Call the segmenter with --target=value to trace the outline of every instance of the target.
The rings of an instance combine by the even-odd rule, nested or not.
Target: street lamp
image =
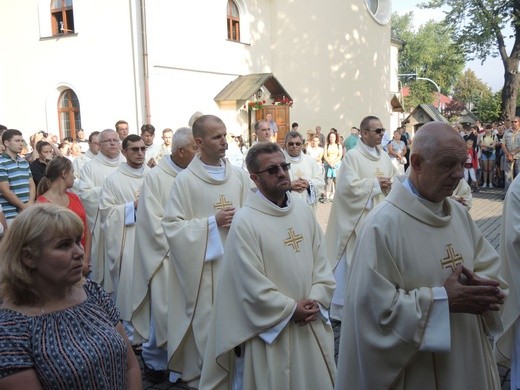
[[[420,77],[417,76],[417,74],[398,74],[398,77],[413,77],[417,80],[423,80],[428,81],[434,84],[434,85],[437,89],[438,93],[438,110],[440,113],[441,109],[441,90],[439,85],[432,80],[428,78]]]

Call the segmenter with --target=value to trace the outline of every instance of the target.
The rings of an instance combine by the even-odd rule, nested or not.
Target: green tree
[[[453,99],[467,104],[470,103],[476,104],[476,96],[480,97],[484,94],[491,94],[491,89],[477,77],[475,73],[471,69],[467,69],[463,74],[457,81],[454,86],[453,91]]]
[[[500,120],[501,106],[501,94],[502,93],[498,92],[494,94],[490,93],[486,93],[477,101],[476,106],[476,111],[477,115],[482,122],[492,122]]]
[[[422,6],[426,8],[433,8],[446,7],[447,13],[445,21],[447,25],[454,26],[454,39],[464,50],[465,54],[472,58],[477,58],[483,61],[489,56],[495,57],[500,55],[504,68],[504,85],[502,91],[501,114],[502,118],[511,117],[515,114],[519,83],[520,77],[518,73],[518,68],[520,61],[520,1],[516,0],[430,0]],[[506,26],[512,26],[514,43],[510,54],[507,53],[504,32]]]
[[[412,74],[434,80],[441,87],[441,92],[448,94],[461,74],[464,67],[465,61],[463,53],[459,46],[454,43],[452,39],[453,31],[443,23],[436,22],[432,20],[423,25],[415,32],[413,28],[413,12],[402,15],[393,13],[391,23],[392,34],[398,38],[404,41],[404,46],[399,55],[399,74]],[[433,92],[437,92],[432,83],[411,78],[401,78],[402,83],[411,87],[410,96],[406,99],[409,107],[421,103],[432,103],[434,99]]]

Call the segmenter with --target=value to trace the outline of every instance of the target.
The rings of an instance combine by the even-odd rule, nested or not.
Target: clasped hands
[[[309,182],[307,180],[300,178],[297,179],[291,182],[291,190],[302,193],[300,192],[306,191],[309,186]]]
[[[296,302],[297,305],[292,317],[292,320],[301,326],[304,326],[311,322],[316,320],[318,318],[318,314],[320,310],[319,306],[317,302],[311,299],[303,299],[305,300],[300,300]]]
[[[481,314],[485,315],[489,311],[498,311],[500,307],[504,302],[505,296],[504,292],[499,287],[499,282],[489,279],[485,279],[480,277],[470,270],[462,265],[458,265],[451,275],[446,280],[444,286],[447,292],[450,312]]]

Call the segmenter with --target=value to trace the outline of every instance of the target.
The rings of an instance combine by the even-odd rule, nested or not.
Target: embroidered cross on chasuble
[[[450,244],[446,245],[447,255],[447,256],[440,260],[442,268],[450,268],[454,271],[457,265],[462,264],[463,264],[463,258],[461,254],[455,254],[455,252],[453,248],[453,244]]]
[[[383,171],[378,167],[375,171],[374,174],[375,177],[383,177],[385,176]]]
[[[303,236],[300,234],[296,234],[293,229],[294,228],[289,228],[288,231],[288,237],[284,239],[283,243],[284,243],[285,246],[292,246],[293,249],[295,253],[300,252],[299,243],[303,240]]]
[[[296,171],[296,176],[301,179],[302,178],[304,174],[303,173],[299,168],[297,172]]]
[[[219,202],[213,204],[214,209],[219,210],[221,210],[227,207],[228,207],[232,206],[232,202],[226,199],[225,195],[220,195]]]

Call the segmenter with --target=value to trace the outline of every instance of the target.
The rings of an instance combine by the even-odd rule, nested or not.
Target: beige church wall
[[[228,84],[240,75],[255,73],[271,72],[270,27],[270,0],[250,1],[237,1],[241,14],[241,42],[227,41],[226,12],[227,0],[209,1],[190,1],[183,6],[182,14],[178,12],[178,6],[172,3],[147,2],[147,19],[155,21],[147,24],[149,70],[150,68],[150,94],[151,122],[157,128],[185,126],[193,112],[200,111],[217,115],[223,119],[229,132],[247,134],[248,111],[237,109],[236,105],[218,106],[214,100],[215,96]],[[185,16],[197,14],[197,18],[191,19]],[[199,12],[203,7],[206,12]]]
[[[93,0],[88,2],[74,1],[74,18],[76,34],[51,38],[49,1],[30,1],[3,0],[0,22],[1,50],[10,61],[3,61],[0,77],[0,118],[8,127],[20,128],[26,137],[37,130],[43,130],[53,133],[58,133],[58,120],[57,107],[59,93],[66,88],[72,88],[77,95],[80,103],[82,126],[88,133],[110,127],[120,118],[125,118],[133,127],[137,126],[141,102],[140,92],[136,94],[139,80],[134,77],[134,59],[132,55],[136,44],[131,38],[135,28],[135,10],[129,9],[127,3]],[[103,18],[98,17],[100,8],[104,13]],[[23,33],[18,26],[23,19]]]
[[[291,111],[291,121],[298,122],[302,131],[306,131],[320,124],[325,134],[333,126],[343,134],[353,125],[358,126],[363,117],[370,114],[380,117],[384,126],[388,127],[390,120],[389,90],[390,66],[390,25],[382,26],[376,23],[366,9],[365,2],[361,0],[346,1],[342,0],[329,0],[325,2],[319,2],[312,0],[278,0],[273,2],[272,16],[273,58],[273,71],[294,98],[294,106]]]

